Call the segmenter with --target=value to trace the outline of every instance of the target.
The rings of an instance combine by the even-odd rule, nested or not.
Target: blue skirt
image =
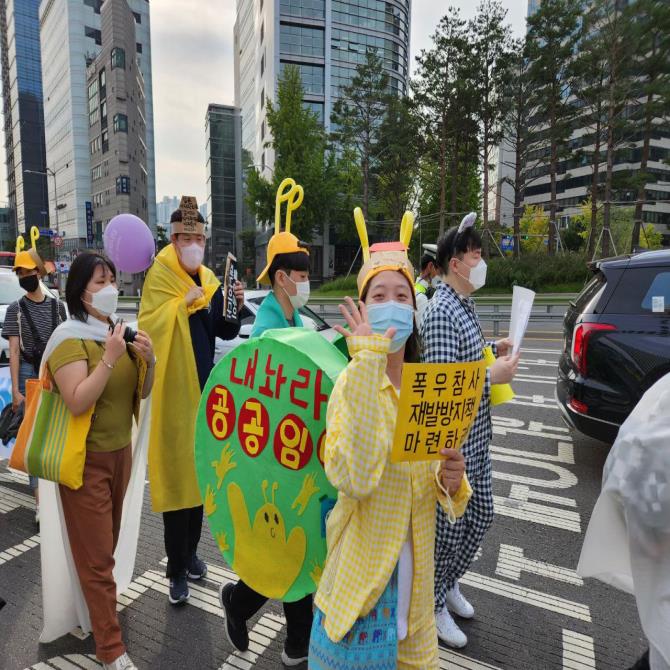
[[[346,636],[338,643],[332,642],[328,637],[324,628],[324,615],[317,607],[314,617],[310,640],[308,666],[309,670],[395,670],[397,666],[397,650],[398,646],[397,633],[397,571],[394,572],[390,581],[376,605],[366,617],[359,618]]]

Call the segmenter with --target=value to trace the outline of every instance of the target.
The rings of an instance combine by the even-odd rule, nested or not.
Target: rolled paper
[[[276,194],[275,205],[275,234],[279,234],[281,231],[281,204],[289,199],[296,186],[295,180],[289,177],[287,177],[281,182]]]
[[[291,222],[292,212],[298,209],[302,203],[304,198],[304,188],[300,185],[295,185],[293,189],[289,193],[285,226],[285,232],[290,233],[291,229]]]
[[[506,384],[492,384],[491,387],[490,395],[491,405],[496,406],[505,403],[511,400],[516,396],[510,384],[504,383]],[[495,363],[496,359],[491,346],[488,346],[483,349],[484,359],[488,367]]]
[[[16,248],[15,250],[17,254],[24,250],[25,248],[25,242],[24,238],[21,235],[17,237]]]
[[[39,230],[36,226],[32,226],[30,230],[31,245],[33,249],[36,249],[36,243],[40,236]]]

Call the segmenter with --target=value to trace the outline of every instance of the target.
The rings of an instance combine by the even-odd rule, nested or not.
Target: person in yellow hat
[[[414,271],[406,253],[412,233],[412,215],[404,215],[400,241],[369,246],[361,210],[355,213],[365,261],[358,276],[359,306],[350,297],[340,309],[350,329],[335,327],[345,337],[352,360],[338,378],[327,409],[327,433],[324,458],[326,475],[338,491],[338,500],[327,521],[328,555],[315,600],[316,608],[309,649],[309,670],[355,669],[380,670],[385,668],[437,670],[439,664],[437,637],[433,608],[433,558],[437,504],[443,505],[454,518],[464,513],[471,491],[464,473],[464,459],[458,450],[443,449],[441,462],[391,462],[390,453],[396,426],[403,364],[419,361],[420,345],[415,319]]]
[[[23,250],[24,242],[22,236],[17,242],[17,251],[13,267],[21,287],[25,291],[25,295],[8,306],[1,336],[9,341],[10,370],[12,385],[12,406],[15,413],[25,400],[25,386],[27,379],[38,377],[43,352],[51,335],[58,325],[67,318],[64,304],[43,291],[40,281],[47,274],[45,265],[34,246],[28,250]],[[30,476],[30,483],[36,502],[35,522],[39,524],[39,509],[38,478]],[[34,244],[39,236],[35,228],[30,234]]]
[[[310,289],[309,278],[309,253],[290,231],[291,213],[300,206],[303,198],[303,189],[288,177],[281,184],[277,192],[275,226],[275,233],[269,241],[267,253],[267,264],[258,279],[259,283],[272,286],[272,290],[263,301],[258,311],[251,334],[252,338],[259,337],[267,330],[281,328],[303,326],[298,309],[308,303]],[[225,612],[225,630],[229,642],[240,651],[247,651],[249,644],[247,622],[269,600],[241,580],[234,584],[223,584],[220,590],[220,603]],[[299,665],[307,659],[307,652],[312,621],[312,595],[310,594],[295,602],[283,602],[287,626],[287,635],[281,657],[284,664],[288,666]],[[288,202],[285,231],[280,232],[280,207],[284,201]]]
[[[163,513],[165,546],[168,560],[166,574],[170,581],[169,603],[180,606],[190,598],[188,580],[199,580],[207,574],[207,566],[197,555],[203,519],[203,504],[197,483],[194,459],[195,419],[202,390],[213,367],[216,336],[227,341],[237,336],[241,325],[225,321],[221,284],[212,271],[203,265],[206,240],[204,219],[198,210],[195,197],[182,196],[179,208],[171,215],[172,232],[171,243],[158,254],[145,280],[138,319],[139,327],[151,336],[157,360],[152,405],[148,465],[153,510]],[[240,309],[244,301],[243,287],[238,281],[235,286],[235,295]]]

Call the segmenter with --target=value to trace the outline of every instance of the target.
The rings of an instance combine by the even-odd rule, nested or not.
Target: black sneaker
[[[282,652],[281,657],[283,664],[290,667],[300,665],[308,660],[308,645],[297,647],[292,647],[286,644]]]
[[[234,586],[231,582],[220,587],[219,594],[220,603],[225,614],[225,630],[227,638],[230,644],[238,650],[244,652],[248,650],[249,644],[249,639],[246,621],[234,618],[231,612],[230,601]]]
[[[188,579],[195,581],[199,580],[205,577],[208,571],[207,566],[204,561],[198,558],[197,555],[193,555],[189,564],[187,575]]]
[[[170,579],[169,596],[169,602],[173,605],[181,605],[186,603],[190,596],[186,574]]]

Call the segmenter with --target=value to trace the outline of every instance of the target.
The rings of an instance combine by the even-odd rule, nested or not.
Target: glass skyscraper
[[[259,0],[237,0],[237,18],[235,28],[235,52],[236,104],[241,110],[243,125],[243,147],[251,153],[255,165],[269,172],[274,162],[273,150],[263,147],[269,138],[265,113],[267,98],[274,99],[278,79],[286,65],[295,65],[300,69],[305,93],[304,104],[313,110],[328,129],[334,103],[340,94],[341,88],[351,82],[357,65],[364,62],[368,51],[373,51],[381,58],[390,79],[390,86],[400,94],[407,93],[409,65],[410,0]]]
[[[2,62],[3,92],[3,107],[9,208],[13,211],[14,222],[20,233],[27,232],[31,226],[48,227],[49,219],[47,176],[26,171],[46,173],[46,161],[39,21],[38,15],[40,0],[0,0],[0,47]]]

